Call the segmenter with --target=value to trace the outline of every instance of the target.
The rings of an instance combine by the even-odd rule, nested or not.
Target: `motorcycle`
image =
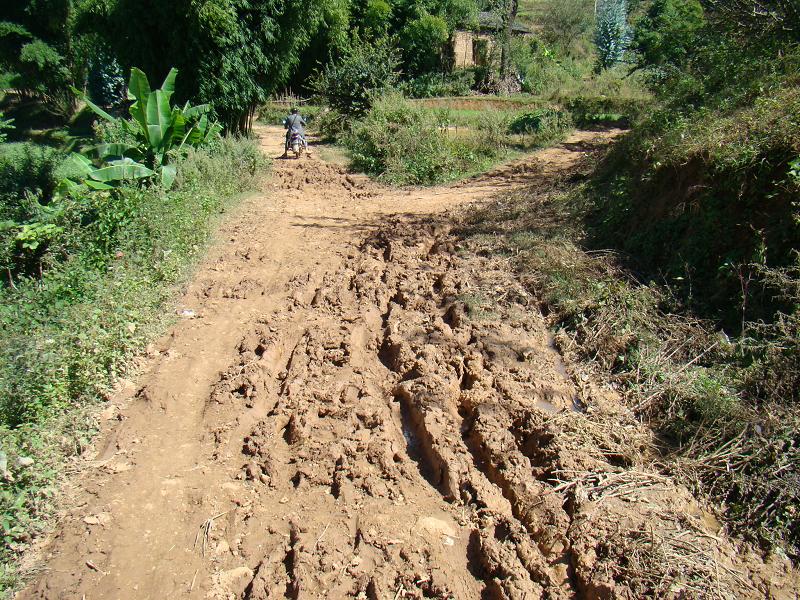
[[[290,139],[290,146],[294,154],[296,159],[299,159],[303,152],[305,148],[305,143],[301,134],[296,131],[292,131]]]

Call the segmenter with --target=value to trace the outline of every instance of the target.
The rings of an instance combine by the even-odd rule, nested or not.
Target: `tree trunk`
[[[501,93],[508,93],[516,87],[516,83],[513,79],[513,75],[511,61],[511,43],[513,35],[513,29],[516,19],[519,7],[519,0],[504,0],[502,7],[502,23],[501,58],[499,84]]]

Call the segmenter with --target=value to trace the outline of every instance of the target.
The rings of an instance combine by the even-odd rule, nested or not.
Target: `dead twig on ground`
[[[196,535],[193,547],[195,550],[202,534],[202,540],[201,553],[204,558],[205,556],[207,543],[211,530],[212,530],[214,521],[231,512],[231,509],[211,517],[205,521],[201,525]]]

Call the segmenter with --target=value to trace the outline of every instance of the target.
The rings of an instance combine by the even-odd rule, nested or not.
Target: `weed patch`
[[[155,187],[124,187],[91,207],[92,226],[82,226],[80,218],[64,221],[60,249],[42,278],[22,277],[0,289],[0,513],[3,541],[1,552],[5,584],[12,578],[11,561],[42,529],[53,509],[54,491],[67,459],[83,452],[95,426],[85,409],[106,395],[115,379],[125,374],[128,359],[164,326],[164,309],[201,254],[219,214],[225,212],[240,194],[254,187],[261,158],[256,144],[248,140],[223,139],[207,150],[192,150],[179,164],[175,186],[169,193]]]
[[[375,100],[372,107],[363,119],[354,122],[343,136],[343,142],[350,152],[354,167],[395,185],[442,183],[486,170],[499,161],[510,156],[513,151],[534,148],[562,139],[572,126],[568,116],[554,109],[543,109],[535,113],[523,113],[522,116],[500,110],[483,110],[479,114],[468,111],[452,111],[446,108],[427,108],[424,104],[411,102],[397,94],[389,94]]]
[[[698,494],[716,501],[730,528],[746,538],[767,547],[781,546],[796,559],[800,553],[800,539],[794,526],[800,506],[797,426],[800,421],[796,401],[798,330],[798,266],[779,269],[760,267],[775,290],[782,290],[784,303],[795,309],[779,313],[770,324],[746,323],[747,335],[733,339],[718,329],[714,322],[695,317],[682,301],[679,291],[629,269],[629,259],[615,252],[592,250],[586,244],[587,195],[591,186],[569,184],[572,173],[564,173],[560,180],[503,196],[492,204],[469,212],[462,221],[461,234],[471,252],[501,254],[508,257],[522,283],[536,296],[556,333],[556,340],[562,353],[594,370],[623,393],[640,418],[650,423],[659,435],[664,469],[678,475]],[[581,176],[590,175],[592,166],[584,165]]]

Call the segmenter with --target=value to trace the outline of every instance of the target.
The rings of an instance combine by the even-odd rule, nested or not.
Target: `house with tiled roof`
[[[491,50],[498,33],[502,27],[502,18],[496,13],[487,11],[479,13],[475,27],[468,29],[460,29],[455,32],[452,39],[453,66],[457,69],[483,65],[487,64],[491,54]],[[512,36],[528,36],[533,34],[532,30],[518,23],[514,23],[512,27]]]

